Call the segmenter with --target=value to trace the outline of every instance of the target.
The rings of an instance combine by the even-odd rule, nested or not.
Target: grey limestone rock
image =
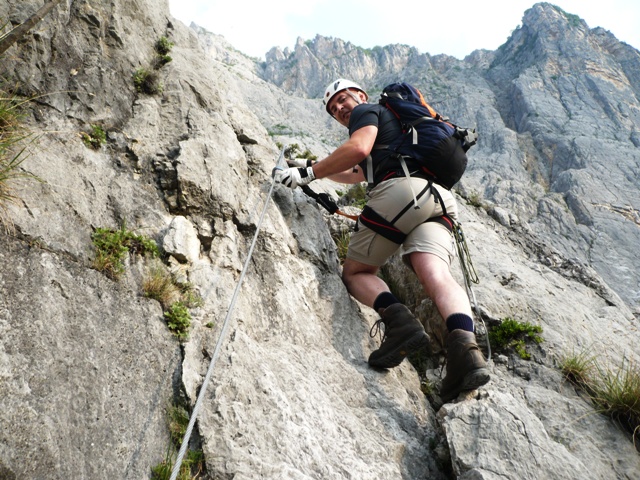
[[[22,167],[42,181],[21,180],[13,186],[20,201],[8,206],[15,229],[0,236],[0,477],[26,479],[146,479],[170,450],[167,409],[178,400],[193,408],[219,342],[220,346],[191,446],[204,451],[204,478],[266,479],[383,478],[635,478],[640,461],[627,432],[599,413],[564,380],[557,366],[562,356],[587,349],[613,365],[638,359],[637,272],[638,209],[637,132],[638,52],[546,3],[526,11],[522,25],[497,52],[476,51],[465,60],[423,54],[409,46],[388,46],[368,52],[340,39],[299,40],[293,51],[273,49],[261,65],[230,47],[223,38],[174,21],[165,2],[63,2],[3,58],[0,71],[39,99],[29,103],[27,124],[37,137]],[[533,349],[531,362],[504,351],[492,358],[492,383],[441,408],[424,392],[426,380],[437,387],[444,334],[442,319],[397,257],[386,272],[431,333],[436,352],[419,374],[408,361],[388,373],[371,370],[365,361],[379,343],[368,335],[377,315],[351,298],[340,280],[341,268],[331,233],[353,224],[333,219],[299,191],[272,185],[271,173],[282,145],[297,142],[322,158],[347,137],[324,112],[318,96],[335,71],[349,72],[374,92],[399,75],[420,85],[444,113],[480,128],[482,140],[472,153],[469,170],[456,192],[469,249],[481,281],[473,290],[488,328],[507,316],[542,326],[544,342]],[[174,258],[163,261],[201,296],[201,305],[190,307],[189,337],[181,342],[168,331],[161,303],[145,297],[143,286],[149,259],[130,253],[122,279],[115,281],[94,269],[93,230],[125,227],[154,240]],[[137,69],[153,65],[155,41],[164,35],[174,43],[171,62],[157,69],[163,92],[148,96],[135,90],[131,76]],[[41,1],[0,3],[0,18],[23,21]],[[95,151],[82,143],[81,134],[97,123],[107,131],[107,143]],[[313,185],[338,197],[338,186],[320,181]],[[252,239],[256,246],[247,264]]]

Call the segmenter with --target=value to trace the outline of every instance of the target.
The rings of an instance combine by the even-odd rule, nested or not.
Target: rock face
[[[265,64],[256,64],[214,36],[172,20],[166,2],[63,2],[1,60],[0,74],[22,94],[37,97],[29,104],[27,123],[37,137],[22,167],[42,181],[24,179],[13,186],[20,201],[8,207],[15,229],[0,236],[0,479],[148,479],[170,450],[167,409],[182,398],[193,407],[218,342],[222,342],[191,445],[204,451],[205,478],[267,479],[510,478],[637,478],[640,458],[626,432],[600,414],[562,377],[557,364],[564,355],[586,350],[614,365],[638,361],[637,260],[628,247],[637,243],[638,52],[550,5],[540,3],[525,13],[523,25],[498,52],[476,52],[463,61],[421,54],[411,47],[390,46],[368,52],[341,40],[298,41],[294,52],[270,51]],[[483,318],[490,326],[509,316],[544,327],[544,342],[533,348],[530,362],[508,353],[491,357],[492,383],[438,410],[421,391],[421,380],[409,361],[384,374],[368,368],[366,360],[379,341],[368,336],[375,314],[350,298],[341,282],[339,260],[329,226],[337,224],[300,192],[277,186],[270,199],[271,173],[280,151],[275,142],[297,142],[321,157],[343,140],[346,133],[330,123],[316,96],[337,70],[376,89],[398,74],[417,82],[430,77],[427,93],[441,100],[438,110],[479,126],[483,136],[458,192],[464,229],[481,282],[475,289]],[[94,268],[94,229],[124,227],[151,238],[164,249],[164,268],[199,293],[202,303],[190,308],[192,323],[187,340],[180,341],[167,330],[162,304],[144,296],[143,284],[152,265],[146,257],[130,254],[123,277],[114,281]],[[441,337],[442,321],[396,258],[386,272],[432,333],[435,344]],[[0,4],[0,18],[17,24],[34,12],[42,3],[32,0]],[[134,89],[133,74],[142,67],[156,72],[163,87],[160,94],[144,95]],[[172,61],[155,70],[155,42],[163,36],[173,42]],[[107,131],[107,144],[94,151],[81,138],[95,124]],[[436,354],[422,375],[437,385],[440,373]],[[244,277],[233,311],[229,308],[242,273]],[[485,209],[465,204],[463,198],[479,198]],[[250,263],[245,263],[259,223],[260,227]],[[313,187],[334,191],[336,186],[318,181]]]

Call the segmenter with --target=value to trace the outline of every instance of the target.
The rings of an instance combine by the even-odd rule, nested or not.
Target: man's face
[[[342,90],[335,95],[330,101],[328,105],[328,110],[340,124],[348,128],[351,111],[359,104],[354,97],[355,96],[360,99],[360,103],[364,102],[363,94],[356,90]]]

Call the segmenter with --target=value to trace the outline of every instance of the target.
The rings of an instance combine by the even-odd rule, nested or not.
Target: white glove
[[[315,180],[315,176],[312,167],[300,168],[302,167],[295,167],[281,170],[279,169],[274,169],[273,173],[273,177],[276,182],[284,185],[292,189],[296,188],[298,186],[308,185],[311,181]]]
[[[315,162],[310,159],[306,158],[298,157],[298,158],[286,160],[289,167],[308,167],[312,166]]]

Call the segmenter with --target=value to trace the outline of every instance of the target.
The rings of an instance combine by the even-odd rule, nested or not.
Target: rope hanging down
[[[251,244],[237,284],[235,289],[217,342],[204,380],[199,393],[194,407],[175,463],[171,475],[170,480],[176,480],[179,473],[182,462],[187,449],[190,438],[203,400],[219,353],[220,348],[228,330],[229,322],[232,313],[251,258],[269,203],[271,199],[275,184],[275,180],[272,180],[270,188],[265,201],[263,209],[257,224],[255,233]],[[283,159],[285,148],[283,147],[276,163],[276,168],[283,168],[280,166]]]
[[[453,233],[455,240],[458,255],[468,297],[472,305],[473,310],[477,319],[481,321],[485,330],[487,346],[487,361],[491,361],[491,348],[486,325],[483,319],[472,287],[472,283],[479,284],[479,278],[472,262],[471,257],[465,237],[460,224],[456,220],[453,223]]]

